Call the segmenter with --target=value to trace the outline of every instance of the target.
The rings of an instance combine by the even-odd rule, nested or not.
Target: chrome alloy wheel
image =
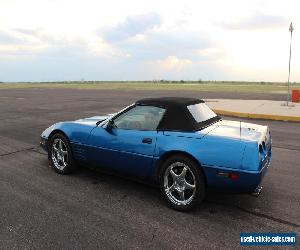
[[[57,138],[53,141],[52,148],[52,160],[55,167],[60,170],[64,170],[65,167],[67,167],[68,157],[68,151],[66,146],[63,140],[59,138]]]
[[[165,193],[171,202],[177,205],[186,205],[190,203],[193,199],[195,195],[196,191],[196,180],[195,176],[191,170],[189,166],[181,162],[174,162],[166,169],[164,177],[164,189]]]

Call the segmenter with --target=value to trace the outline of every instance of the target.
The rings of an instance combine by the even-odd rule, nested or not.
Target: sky
[[[291,82],[300,81],[300,0],[228,0],[190,1],[164,0],[128,0],[124,1],[108,0],[0,0],[0,81],[35,81],[110,80],[200,80],[249,81],[263,81],[286,82],[288,77],[288,65],[290,40],[289,25],[292,20],[294,28],[292,43]]]

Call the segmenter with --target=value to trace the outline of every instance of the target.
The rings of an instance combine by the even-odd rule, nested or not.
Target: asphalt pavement
[[[140,98],[152,96],[175,96],[179,94],[175,91],[130,91],[102,90],[46,89],[16,89],[12,90],[0,90],[0,249],[184,249],[230,249],[239,248],[239,233],[244,232],[297,232],[299,238],[300,226],[300,123],[259,120],[247,120],[256,123],[269,125],[273,136],[273,161],[263,183],[264,189],[258,198],[247,195],[226,195],[209,193],[205,201],[196,210],[189,213],[178,212],[167,207],[161,197],[157,188],[116,177],[107,175],[88,169],[81,169],[71,175],[62,176],[55,173],[49,166],[45,153],[41,151],[38,145],[40,133],[54,122],[81,118],[115,112]],[[261,95],[250,93],[238,94],[207,92],[191,92],[185,91],[180,96],[192,96],[202,98],[218,98],[259,99],[278,100],[278,95]]]

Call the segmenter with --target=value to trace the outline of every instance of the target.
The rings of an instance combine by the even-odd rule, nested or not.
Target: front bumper
[[[41,148],[45,150],[47,153],[48,151],[48,139],[44,137],[40,137],[40,144]]]

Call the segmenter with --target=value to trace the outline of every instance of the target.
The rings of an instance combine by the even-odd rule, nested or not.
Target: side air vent
[[[86,160],[86,154],[85,149],[82,145],[76,144],[71,145],[73,146],[73,155],[75,159],[80,160]]]

